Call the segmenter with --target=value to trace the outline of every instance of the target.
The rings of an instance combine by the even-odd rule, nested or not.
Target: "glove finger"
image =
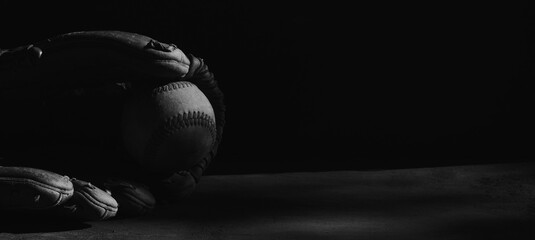
[[[86,31],[82,32],[75,32],[59,35],[19,49],[36,48],[42,51],[37,61],[29,66],[25,64],[12,64],[4,63],[11,61],[11,57],[0,57],[3,66],[9,66],[6,71],[5,67],[0,68],[1,86],[8,87],[47,86],[85,86],[107,82],[123,81],[127,79],[139,79],[141,74],[146,79],[156,80],[156,79],[169,81],[185,76],[189,68],[189,60],[182,51],[172,44],[165,44],[143,35],[118,31]],[[9,53],[18,51],[3,51]],[[13,55],[25,55],[23,54],[9,54]]]
[[[59,212],[68,216],[83,220],[91,221],[108,219],[116,215],[119,207],[117,201],[107,192],[87,182],[73,178],[71,181],[74,187],[74,194],[70,200],[58,209]]]
[[[22,167],[0,167],[0,209],[45,209],[54,207],[62,204],[72,197],[73,193],[73,186],[68,177],[64,176],[48,171],[34,168]]]
[[[162,204],[166,204],[178,202],[186,198],[192,194],[197,184],[194,178],[189,171],[181,171],[173,174],[169,177],[164,179],[151,181],[149,184],[151,190],[155,195],[158,203]]]
[[[145,185],[135,181],[115,178],[106,178],[101,184],[103,188],[111,192],[111,194],[117,201],[120,207],[117,216],[120,217],[128,217],[144,215],[150,213],[154,209],[156,202],[155,198]]]

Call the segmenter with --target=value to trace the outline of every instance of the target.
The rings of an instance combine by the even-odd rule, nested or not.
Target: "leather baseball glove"
[[[148,213],[159,202],[167,202],[179,200],[191,194],[217,152],[225,123],[225,107],[221,90],[203,59],[185,53],[175,45],[163,43],[143,35],[119,31],[85,31],[62,34],[28,45],[10,49],[0,49],[0,106],[14,112],[0,121],[0,140],[6,148],[0,150],[0,175],[0,209],[55,209],[62,214],[70,214],[83,219],[96,220],[109,218],[118,215],[128,216]],[[188,81],[193,83],[206,95],[214,110],[217,131],[215,143],[209,154],[196,164],[167,176],[157,176],[144,172],[140,166],[126,160],[120,149],[118,141],[106,142],[107,147],[95,147],[95,139],[84,136],[76,138],[77,122],[69,116],[67,122],[58,127],[69,125],[68,136],[63,143],[76,139],[79,146],[90,145],[89,151],[100,152],[88,159],[75,147],[59,148],[64,150],[54,152],[46,139],[62,137],[53,135],[58,129],[51,129],[46,123],[56,123],[54,116],[77,111],[67,106],[73,96],[93,102],[103,101],[105,106],[112,106],[106,119],[115,123],[117,108],[121,102],[123,93],[129,91],[130,85],[155,86],[175,81]],[[49,116],[48,122],[39,125],[33,120],[30,124],[25,110],[29,105],[43,116]],[[97,159],[104,159],[102,163],[113,167],[90,168]],[[75,152],[65,161],[53,161],[69,151]],[[26,133],[40,140],[28,140]],[[107,99],[118,100],[114,103],[106,103]],[[36,146],[40,151],[26,150]],[[63,173],[74,176],[78,178],[65,177]],[[111,136],[101,136],[100,141]],[[54,144],[63,141],[55,139]]]

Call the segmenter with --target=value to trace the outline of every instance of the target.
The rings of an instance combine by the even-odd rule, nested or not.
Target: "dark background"
[[[534,99],[532,78],[534,7],[527,2],[486,3],[482,4],[468,1],[441,3],[417,2],[408,3],[352,4],[335,1],[308,3],[265,1],[150,1],[123,2],[75,2],[71,3],[0,1],[0,48],[9,48],[30,43],[61,33],[85,30],[120,30],[140,33],[164,42],[175,43],[185,51],[204,58],[226,94],[227,123],[218,157],[209,169],[209,173],[265,172],[400,168],[521,161],[531,161],[534,156],[534,119],[532,115]]]

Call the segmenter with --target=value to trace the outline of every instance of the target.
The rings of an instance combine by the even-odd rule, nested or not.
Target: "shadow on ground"
[[[0,211],[1,218],[0,233],[11,233],[15,234],[32,233],[60,232],[85,229],[90,228],[91,224],[68,218],[64,218],[41,212],[23,211],[15,212],[17,211]]]
[[[521,239],[525,236],[535,234],[535,179],[533,175],[534,165],[520,165],[510,168],[500,165],[497,166],[477,166],[361,172],[348,171],[313,173],[261,174],[252,175],[206,176],[193,196],[180,204],[160,206],[151,214],[139,218],[112,219],[107,221],[83,223],[62,219],[51,219],[41,214],[2,214],[2,218],[10,221],[0,226],[1,233],[16,233],[12,235],[0,235],[1,239],[32,239],[31,237],[47,237],[68,238],[74,236],[79,239],[165,239],[375,239]]]

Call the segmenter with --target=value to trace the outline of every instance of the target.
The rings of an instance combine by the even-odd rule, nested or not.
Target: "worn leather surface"
[[[63,212],[70,212],[70,217],[74,217],[83,220],[104,220],[115,216],[117,213],[119,205],[115,199],[107,192],[99,188],[88,182],[76,179],[71,179],[75,190],[72,197],[63,207],[66,211]]]
[[[120,207],[118,211],[117,215],[121,217],[136,216],[144,215],[151,212],[154,208],[156,204],[156,200],[152,193],[149,190],[147,186],[139,182],[130,180],[115,178],[107,178],[102,183],[103,188],[111,192],[112,197],[117,201]]]
[[[68,33],[52,37],[27,46],[22,46],[12,50],[5,50],[0,56],[1,69],[0,74],[2,78],[0,86],[7,88],[19,87],[26,88],[34,86],[52,86],[56,87],[92,85],[107,82],[119,82],[139,78],[142,74],[144,79],[172,80],[185,76],[188,72],[190,62],[184,53],[175,45],[162,43],[151,38],[140,34],[118,31],[83,31]],[[36,51],[40,51],[40,54],[31,54]]]
[[[194,191],[198,182],[195,178],[195,174],[199,179],[203,172],[198,172],[196,173],[190,170],[191,171],[182,171],[173,174],[169,177],[159,180],[154,180],[148,181],[149,186],[151,190],[155,195],[157,200],[160,204],[167,204],[180,201],[190,196]],[[199,164],[195,165],[199,167]]]
[[[199,181],[206,168],[216,155],[225,123],[225,106],[222,92],[204,60],[191,54],[186,54],[175,45],[160,42],[150,37],[139,34],[119,31],[84,31],[61,34],[17,48],[0,50],[0,106],[10,111],[6,119],[0,119],[0,125],[6,128],[0,130],[0,139],[11,146],[0,150],[0,156],[9,155],[10,160],[23,157],[26,147],[44,149],[48,149],[47,143],[62,145],[66,142],[82,145],[87,143],[75,141],[86,139],[91,141],[91,148],[102,151],[102,154],[116,154],[105,151],[121,148],[116,146],[102,146],[97,143],[117,144],[113,130],[117,111],[113,111],[109,106],[120,107],[125,90],[106,92],[106,98],[85,94],[99,88],[112,89],[128,89],[131,84],[152,87],[178,80],[193,82],[206,96],[213,107],[216,120],[216,140],[209,154],[193,166],[187,166],[179,171],[188,171],[195,183]],[[187,184],[161,184],[168,188],[164,191],[177,191],[180,196],[191,191],[191,178],[186,178]],[[170,176],[151,176],[143,173],[141,168],[139,178],[144,181],[165,179]],[[82,107],[74,99],[79,100],[81,95],[86,103],[101,103],[94,106],[89,104]],[[70,161],[85,157],[72,155],[64,158]],[[37,160],[40,168],[46,168],[46,163]],[[101,102],[108,99],[113,99],[108,105]],[[27,136],[37,136],[28,141]],[[42,153],[52,155],[52,160],[56,161],[54,154]],[[176,188],[187,185],[186,189]],[[52,136],[57,139],[52,140],[47,137]],[[77,116],[71,112],[82,113]],[[97,120],[99,113],[103,118]],[[35,112],[26,110],[35,108]],[[63,133],[67,138],[61,139]],[[77,138],[74,134],[82,134]]]
[[[0,209],[43,209],[55,207],[62,204],[70,198],[73,194],[73,186],[68,176],[64,176],[48,171],[34,168],[22,167],[0,167]]]
[[[35,225],[9,223],[1,226],[0,239],[76,238],[81,239],[142,239],[146,240],[179,239],[231,240],[244,239],[308,239],[365,239],[384,240],[401,239],[406,240],[453,239],[459,240],[490,239],[530,239],[535,233],[534,225],[535,221],[535,167],[533,163],[517,164],[479,165],[363,171],[297,172],[270,174],[217,175],[206,176],[191,197],[180,204],[172,204],[155,208],[152,214],[137,218],[115,219],[111,221],[92,222],[88,225],[81,225],[50,223],[44,226],[43,221],[37,220]]]

